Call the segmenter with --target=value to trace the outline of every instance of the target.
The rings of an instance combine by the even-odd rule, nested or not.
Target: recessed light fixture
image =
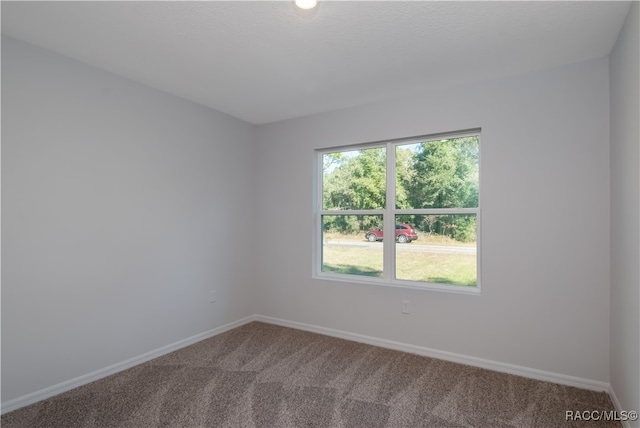
[[[307,10],[309,9],[313,9],[317,4],[317,0],[295,0],[295,4],[298,8]]]

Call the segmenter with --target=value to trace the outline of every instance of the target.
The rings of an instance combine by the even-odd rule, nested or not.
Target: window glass
[[[381,209],[385,207],[386,199],[386,151],[384,147],[322,154],[323,181],[322,206],[324,210],[346,210]]]
[[[479,192],[479,144],[480,136],[479,131],[446,136],[416,138],[393,141],[360,147],[356,146],[318,152],[318,161],[321,166],[318,187],[315,241],[320,243],[314,250],[314,271],[317,275],[333,278],[347,278],[359,281],[373,277],[369,282],[398,286],[453,290],[480,288],[478,242],[480,225]],[[387,195],[391,201],[387,207]]]
[[[410,223],[416,231],[419,237],[410,241],[411,245],[400,245],[403,240],[397,239],[396,252],[396,279],[435,283],[473,286],[477,285],[477,271],[476,262],[477,254],[476,231],[476,214],[456,214],[454,215],[397,215],[395,220],[399,223]]]
[[[383,249],[381,241],[383,237],[381,215],[365,215],[361,216],[349,215],[322,215],[322,271],[346,274],[379,277],[383,276]]]
[[[473,208],[478,207],[479,167],[478,159],[479,147],[479,140],[477,136],[468,136],[401,145],[396,146],[396,207],[416,209],[427,208]]]

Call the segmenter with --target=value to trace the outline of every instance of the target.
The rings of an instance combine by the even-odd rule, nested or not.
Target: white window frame
[[[369,143],[315,149],[313,205],[313,227],[312,246],[313,265],[312,278],[317,279],[402,288],[439,291],[462,294],[480,295],[481,291],[481,202],[480,192],[482,188],[481,181],[482,170],[480,157],[481,129],[474,129],[463,131],[446,133]],[[383,219],[383,230],[395,231],[395,217],[403,214],[425,215],[476,214],[476,286],[446,284],[395,279],[396,243],[394,239],[383,241],[383,277],[373,277],[322,271],[322,215],[381,215]],[[478,208],[402,209],[396,209],[395,185],[396,181],[396,163],[395,158],[397,146],[437,140],[463,137],[476,136],[479,142],[479,161]],[[371,148],[382,148],[386,148],[386,205],[383,209],[359,210],[323,210],[323,155],[327,153],[343,152]]]

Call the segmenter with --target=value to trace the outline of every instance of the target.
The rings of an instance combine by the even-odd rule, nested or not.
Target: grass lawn
[[[432,239],[424,239],[422,235],[419,240],[411,244],[398,244],[396,255],[396,279],[476,286],[476,256],[472,254],[455,254],[432,252],[428,250],[417,250],[415,245],[462,246],[475,246],[475,243],[463,244],[446,237],[427,237]],[[359,239],[352,235],[337,235],[329,236],[325,236],[325,245],[323,245],[323,271],[370,276],[381,277],[383,268],[383,243],[376,243],[372,247],[358,246],[331,245],[332,240],[364,242],[364,237],[360,235]]]

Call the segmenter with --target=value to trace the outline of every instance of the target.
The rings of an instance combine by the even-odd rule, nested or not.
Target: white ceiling
[[[279,1],[149,2],[2,2],[2,33],[9,35],[257,124],[265,123],[353,106],[439,87],[552,67],[607,55],[613,46],[631,2],[436,2],[420,1],[408,2],[320,1],[319,7],[309,13],[296,9],[290,0]]]

